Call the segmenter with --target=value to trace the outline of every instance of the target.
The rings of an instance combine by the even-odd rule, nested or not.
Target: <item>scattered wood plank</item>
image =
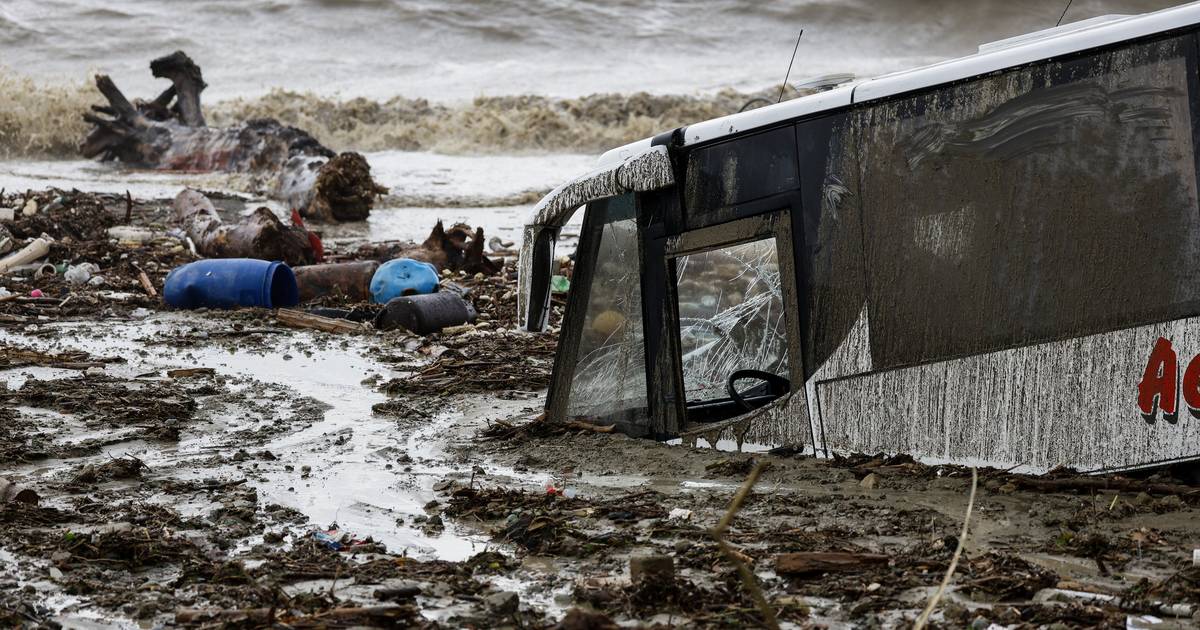
[[[365,331],[366,327],[362,324],[341,319],[329,318],[291,309],[279,309],[276,315],[277,320],[283,325],[298,328],[313,329],[333,333],[360,333]]]
[[[890,561],[890,556],[879,554],[842,552],[794,552],[780,554],[775,557],[775,572],[781,575],[797,576],[837,572],[853,572],[876,566],[885,565]]]
[[[215,369],[211,368],[181,368],[181,369],[167,370],[167,376],[174,379],[186,378],[190,378],[198,376],[207,376],[215,374]]]

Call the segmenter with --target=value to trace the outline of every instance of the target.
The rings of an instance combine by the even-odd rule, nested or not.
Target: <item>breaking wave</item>
[[[744,93],[729,89],[705,96],[659,95],[641,92],[629,94],[598,94],[577,98],[558,98],[530,95],[479,97],[464,104],[442,104],[397,96],[383,101],[362,98],[342,99],[278,89],[259,97],[233,99],[205,105],[209,125],[223,126],[258,117],[271,117],[306,130],[334,150],[379,151],[383,150],[430,151],[453,154],[574,152],[585,153],[601,151],[683,125],[736,112],[748,101],[767,93]],[[88,84],[44,84],[0,68],[0,157],[76,157],[76,146],[89,129],[80,116],[103,98]]]

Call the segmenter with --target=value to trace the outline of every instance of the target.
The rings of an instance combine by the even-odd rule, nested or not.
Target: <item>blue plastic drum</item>
[[[394,298],[403,296],[434,293],[438,290],[439,278],[436,268],[431,264],[407,258],[399,258],[385,263],[378,268],[372,278],[370,288],[373,302],[384,305]]]
[[[243,258],[239,259],[207,259],[187,264],[172,270],[165,280],[163,293],[166,304],[180,309],[252,307],[275,308],[296,306],[299,301],[298,285],[292,271],[285,263]]]

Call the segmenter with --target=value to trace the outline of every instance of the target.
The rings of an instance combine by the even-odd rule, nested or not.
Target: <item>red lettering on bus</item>
[[[1165,419],[1173,423],[1177,416],[1177,400],[1178,366],[1176,354],[1169,340],[1160,337],[1156,342],[1150,354],[1143,377],[1138,384],[1138,407],[1148,423],[1155,423],[1157,411],[1161,408]],[[1200,374],[1194,374],[1197,384],[1200,385]],[[1192,374],[1194,365],[1189,365],[1187,372]],[[1197,392],[1198,403],[1200,401],[1200,392]],[[1189,384],[1185,382],[1185,393]],[[1192,364],[1198,363],[1193,359]],[[1200,371],[1198,366],[1195,371]]]

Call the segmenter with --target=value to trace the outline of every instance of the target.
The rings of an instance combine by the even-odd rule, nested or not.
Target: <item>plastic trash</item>
[[[13,221],[15,218],[16,210],[13,208],[0,208],[0,221]]]
[[[668,517],[669,520],[676,520],[687,521],[691,519],[693,513],[692,510],[683,508],[674,508],[669,512]]]
[[[94,263],[83,263],[70,266],[63,275],[64,279],[71,284],[81,284],[88,283],[92,278],[93,274],[100,270]]]
[[[394,298],[411,295],[430,294],[437,290],[439,278],[436,268],[431,264],[407,258],[399,258],[380,265],[373,275],[370,284],[370,291],[373,301],[380,304],[386,304]]]
[[[375,261],[351,262],[300,266],[293,270],[299,289],[300,302],[307,302],[326,295],[340,295],[355,301],[369,301],[371,297],[371,283],[380,265]]]
[[[39,289],[34,289],[30,291],[30,297],[36,298],[40,298],[44,297],[44,293]]]
[[[139,243],[150,241],[158,237],[159,233],[149,228],[137,226],[122,225],[109,228],[107,231],[109,238],[114,239],[120,242]]]
[[[25,216],[31,216],[37,213],[38,209],[38,205],[36,199],[28,199],[21,213]]]
[[[293,272],[285,263],[243,258],[201,260],[178,267],[170,272],[164,284],[163,295],[167,304],[177,308],[192,309],[204,307],[231,308],[241,306],[275,308],[296,306],[299,300],[297,284]]]
[[[420,336],[437,332],[444,328],[474,322],[477,314],[473,306],[459,295],[452,292],[441,292],[437,293],[399,297],[390,300],[374,319],[375,327],[380,330],[390,330],[401,327]]]
[[[0,260],[0,273],[5,273],[13,268],[30,263],[46,256],[49,252],[50,245],[54,243],[54,239],[44,234],[42,236],[32,241],[20,250]]]
[[[569,291],[570,287],[570,281],[567,277],[560,275],[554,275],[551,279],[551,290],[555,293],[565,293]]]

